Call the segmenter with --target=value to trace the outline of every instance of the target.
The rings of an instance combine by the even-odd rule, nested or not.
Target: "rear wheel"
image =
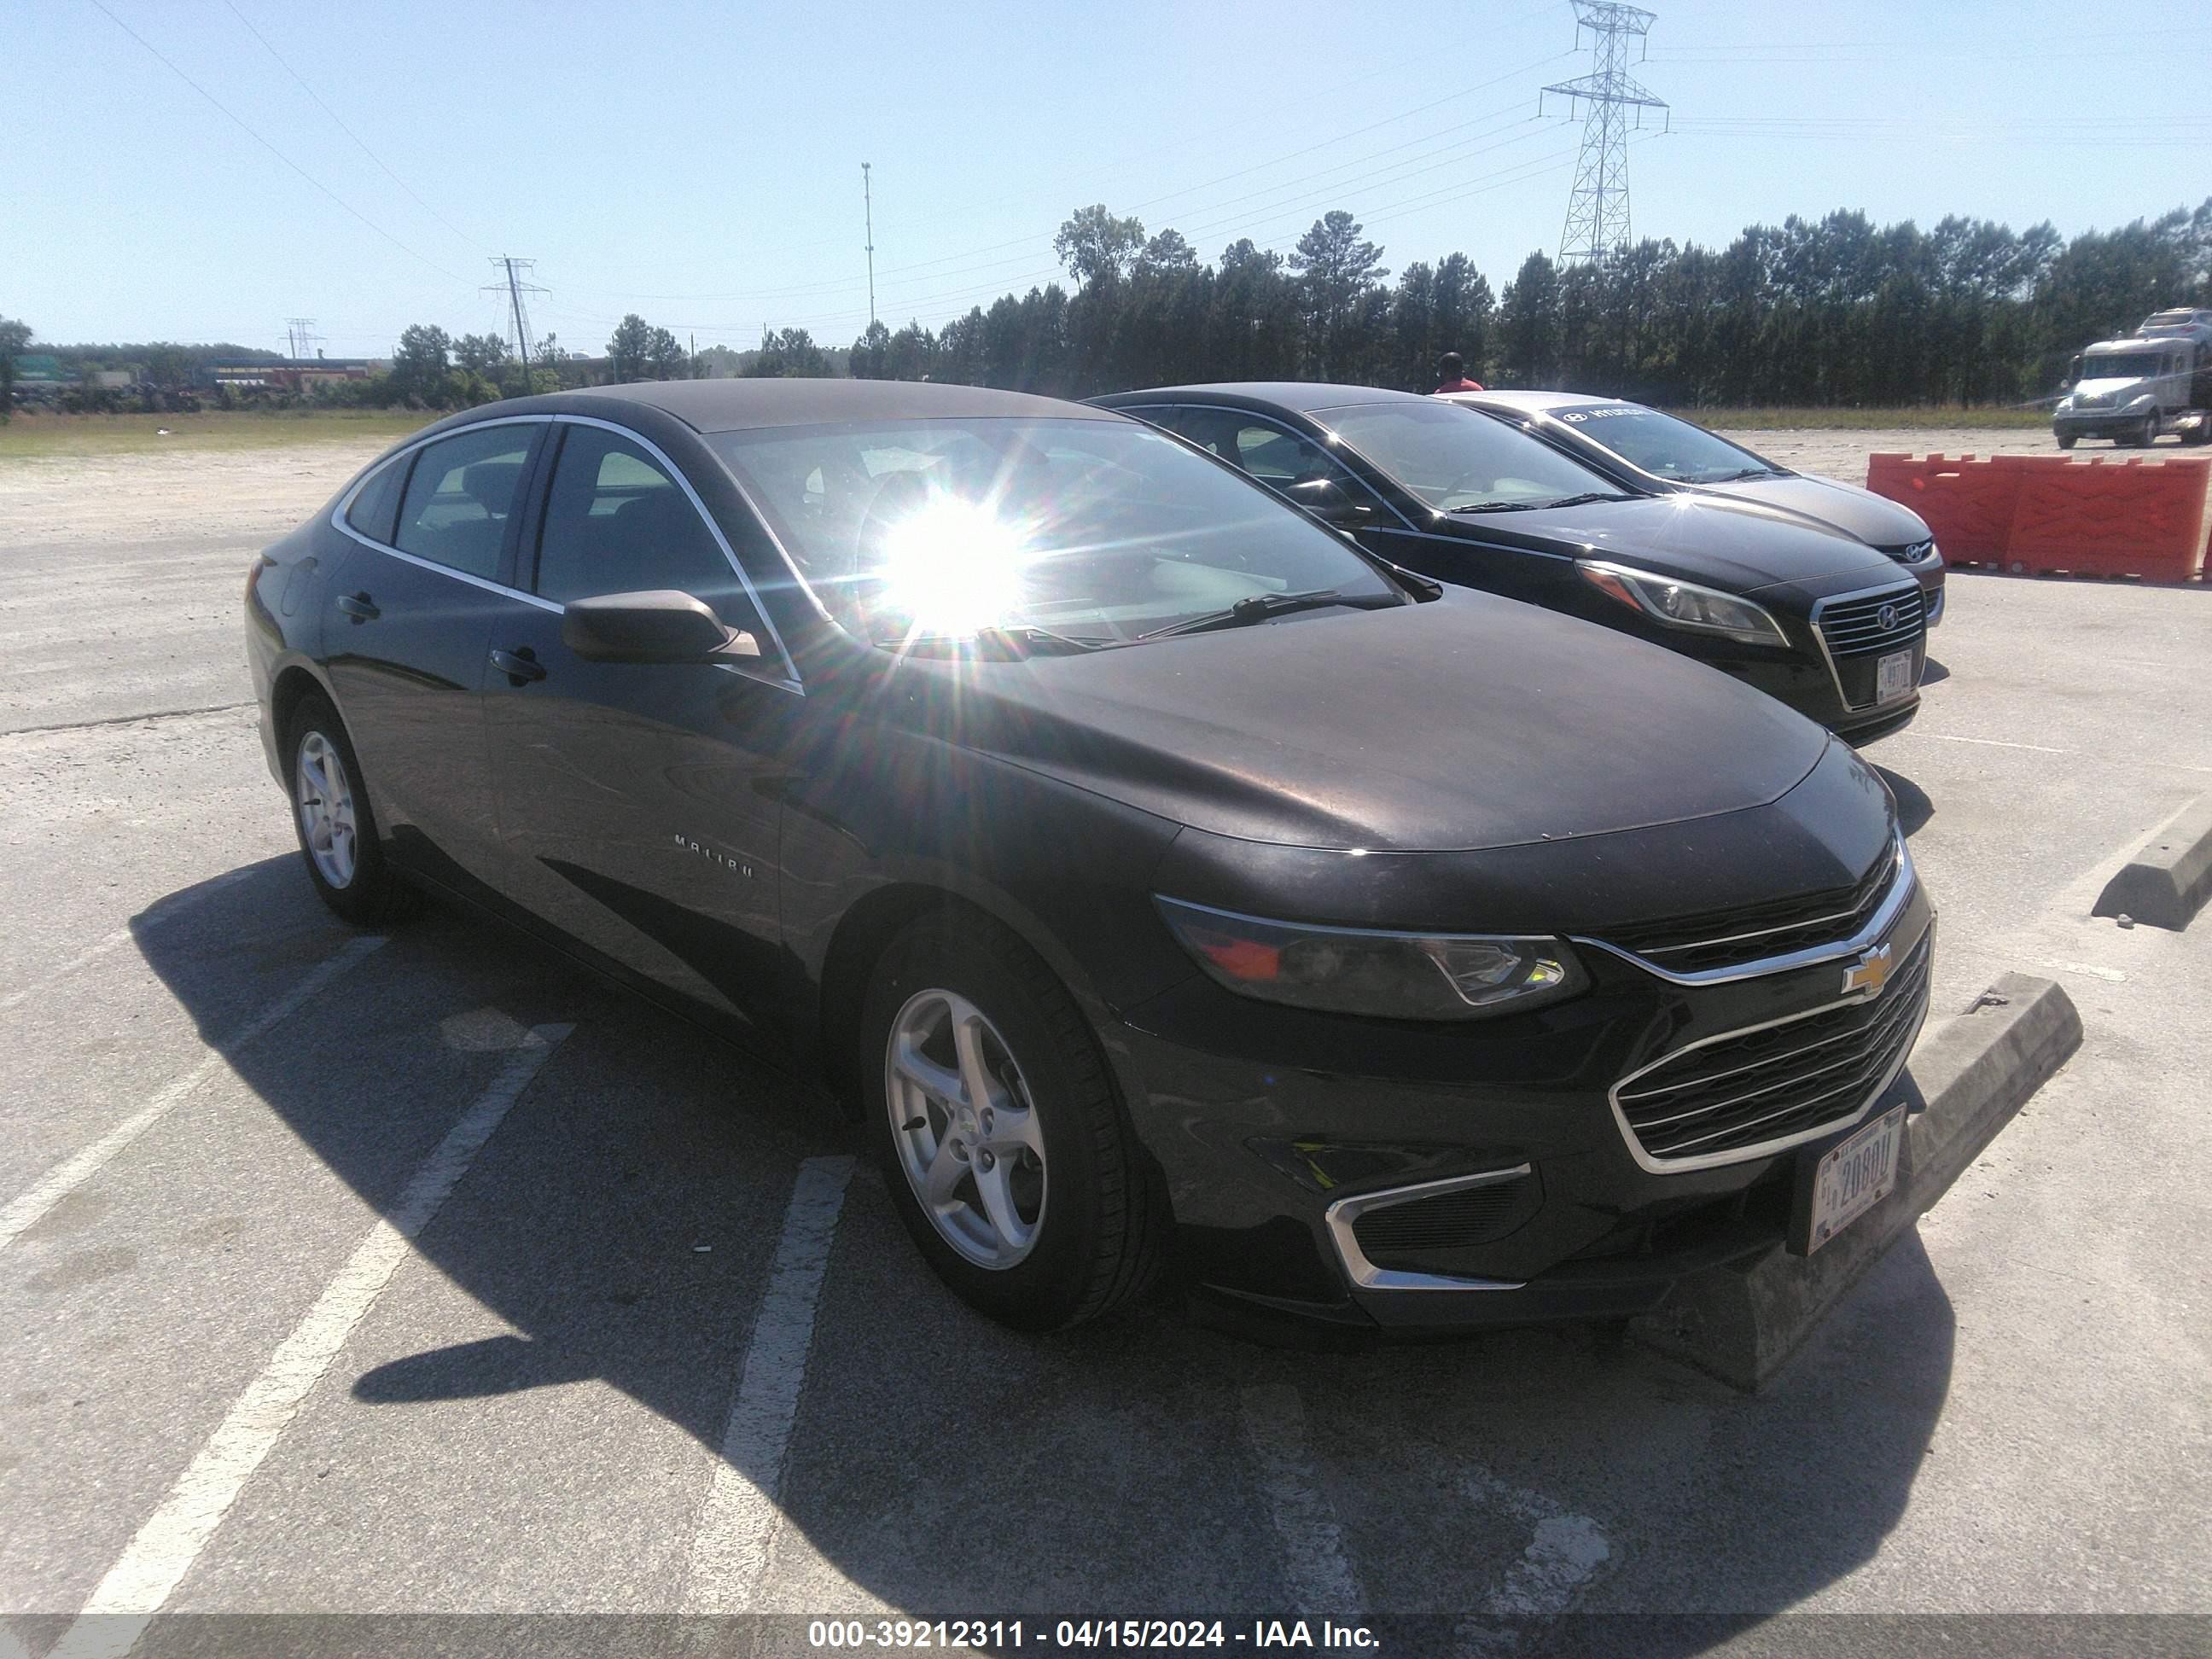
[[[1079,1009],[1042,962],[1012,936],[982,917],[960,914],[926,919],[898,935],[880,961],[863,1008],[866,1105],[896,1207],[922,1254],[950,1287],[980,1310],[1017,1328],[1044,1331],[1079,1324],[1140,1291],[1155,1272],[1166,1217],[1146,1165],[1115,1096],[1103,1059]]]
[[[288,720],[286,741],[296,832],[310,878],[326,906],[347,921],[369,926],[398,919],[413,907],[414,895],[391,870],[379,846],[373,813],[353,748],[333,707],[320,695],[302,699]]]

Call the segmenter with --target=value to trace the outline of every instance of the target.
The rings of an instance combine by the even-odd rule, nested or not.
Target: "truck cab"
[[[2212,313],[2156,313],[2136,335],[2090,344],[2073,362],[2068,388],[2053,411],[2054,436],[2060,449],[2071,449],[2081,438],[2108,439],[2119,447],[2147,447],[2163,433],[2175,433],[2185,444],[2212,442]]]

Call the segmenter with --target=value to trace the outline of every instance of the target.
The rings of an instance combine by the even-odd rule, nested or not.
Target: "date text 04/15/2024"
[[[1224,1620],[868,1620],[849,1619],[810,1620],[809,1644],[815,1649],[1022,1649],[1075,1650],[1209,1648],[1375,1650],[1379,1644],[1373,1632],[1364,1626],[1303,1620],[1255,1620],[1241,1627]]]

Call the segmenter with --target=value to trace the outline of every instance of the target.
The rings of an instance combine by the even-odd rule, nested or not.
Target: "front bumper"
[[[1925,1012],[1935,914],[1907,866],[1901,896],[1851,952],[1774,971],[1688,984],[1589,943],[1578,946],[1595,982],[1584,997],[1522,1017],[1446,1028],[1335,1018],[1251,1002],[1200,976],[1126,1013],[1111,1035],[1138,1131],[1164,1175],[1188,1272],[1209,1300],[1261,1319],[1288,1316],[1361,1328],[1448,1329],[1626,1316],[1653,1306],[1687,1273],[1779,1248],[1790,1222],[1797,1163],[1858,1126],[1891,1093]],[[1633,1130],[1621,1107],[1637,1080],[1736,1044],[1811,1038],[1842,1018],[1886,1021],[1884,1044],[1841,1095],[1778,1138],[1710,1155],[1653,1156],[1662,1129]],[[1873,998],[1842,1002],[1843,970],[1871,941],[1922,964]]]

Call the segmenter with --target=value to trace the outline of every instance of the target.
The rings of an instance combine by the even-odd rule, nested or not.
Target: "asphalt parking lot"
[[[1451,1614],[1460,1644],[1498,1651],[1537,1638],[1516,1616],[1569,1612],[1731,1615],[1674,1642],[1788,1652],[1815,1627],[1781,1613],[2212,1613],[2212,1212],[2205,1194],[2212,915],[2183,934],[2089,919],[2102,882],[2153,828],[2212,785],[2212,592],[1954,574],[1919,723],[1875,747],[1942,913],[1936,1012],[1957,1012],[2007,969],[2057,978],[2081,1009],[2083,1048],[1761,1395],[1747,1398],[1598,1331],[1553,1330],[1345,1356],[1265,1350],[1190,1325],[1170,1302],[1050,1341],[1014,1336],[965,1310],[923,1271],[854,1137],[817,1097],[483,921],[436,909],[386,939],[349,933],[314,900],[256,738],[240,641],[239,594],[252,551],[323,499],[365,454],[339,450],[0,466],[0,1658],[125,1647],[136,1627],[71,1623],[82,1613],[157,1605],[179,1613],[743,1613],[1132,1617]],[[2185,1651],[2205,1626],[2130,1626],[2140,1651]],[[1910,447],[1988,453],[1978,435],[1916,433]]]

